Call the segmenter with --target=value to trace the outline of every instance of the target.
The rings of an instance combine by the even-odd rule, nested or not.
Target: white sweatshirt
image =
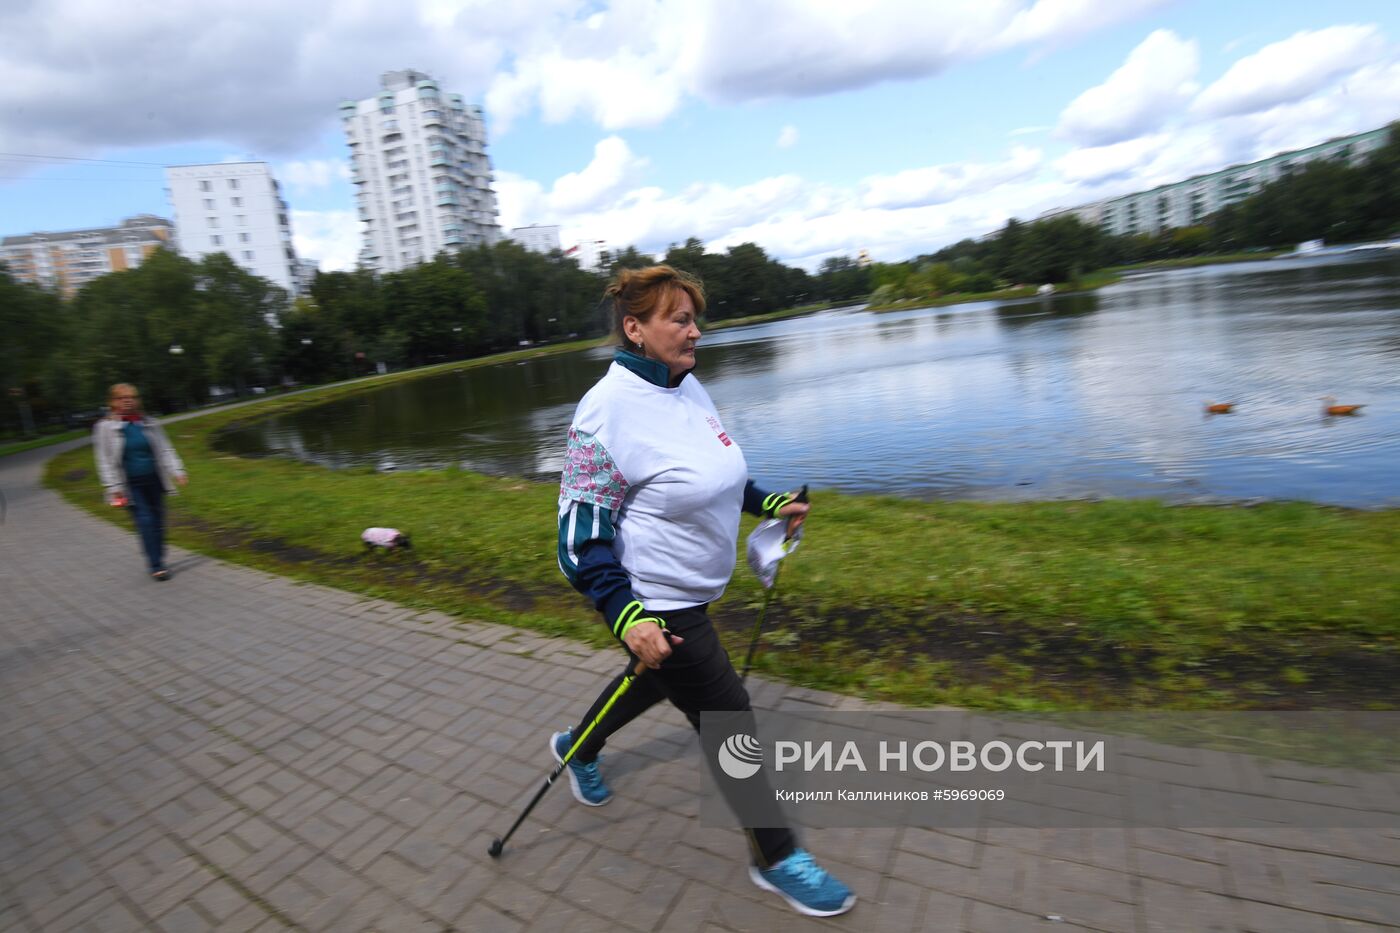
[[[560,562],[567,576],[578,567],[573,547],[591,539],[612,540],[615,554],[628,575],[634,596],[650,611],[667,611],[714,601],[723,594],[735,566],[738,529],[748,471],[741,449],[726,433],[708,393],[692,373],[674,389],[655,384],[615,361],[601,380],[580,401],[569,432],[568,453],[560,494],[561,543]],[[603,527],[611,523],[612,535]]]

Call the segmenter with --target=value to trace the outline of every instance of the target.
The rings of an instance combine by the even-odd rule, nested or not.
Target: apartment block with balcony
[[[560,228],[555,225],[529,225],[524,227],[512,228],[509,238],[519,243],[528,250],[539,253],[548,253],[552,251],[561,249]]]
[[[1281,153],[1255,162],[1233,166],[1183,181],[1072,208],[1051,210],[1038,219],[1072,215],[1113,235],[1155,235],[1164,230],[1196,225],[1217,211],[1251,196],[1288,173],[1314,160],[1333,159],[1356,165],[1385,144],[1390,128],[1386,127],[1363,133],[1335,139],[1304,149]]]
[[[16,278],[56,290],[69,298],[85,284],[102,275],[138,267],[155,249],[171,245],[174,230],[170,221],[151,215],[139,215],[122,221],[118,226],[59,232],[40,232],[6,237],[0,240],[0,260]]]
[[[411,70],[384,73],[377,96],[341,103],[342,124],[351,153],[352,174],[360,220],[364,223],[360,265],[385,273],[433,259],[440,251],[495,244],[500,236],[491,165],[485,151],[486,135],[481,108],[466,103],[461,95],[442,92],[431,76]]]
[[[282,196],[281,188],[265,162],[235,162],[198,165],[169,166],[166,171],[169,198],[174,208],[176,240],[180,254],[197,261],[210,254],[222,252],[247,271],[271,281],[292,295],[300,294],[298,261],[293,244],[289,205]]]

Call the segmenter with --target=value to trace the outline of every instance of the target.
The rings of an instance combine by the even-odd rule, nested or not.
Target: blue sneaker
[[[822,868],[806,850],[798,848],[790,856],[771,868],[763,870],[751,865],[749,875],[758,887],[777,893],[785,899],[792,908],[805,915],[819,917],[833,916],[849,911],[857,898],[849,888]]]
[[[587,764],[571,759],[566,769],[575,798],[581,803],[590,806],[602,806],[611,800],[612,794],[601,776],[597,760]],[[553,734],[549,745],[555,761],[562,764],[572,744],[571,730],[567,730]]]

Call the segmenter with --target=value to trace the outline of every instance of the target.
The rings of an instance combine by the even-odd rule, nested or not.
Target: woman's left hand
[[[182,487],[188,485],[188,476],[184,473],[177,473],[175,477],[177,483]]]
[[[811,507],[809,502],[794,502],[789,503],[778,510],[777,517],[788,519],[786,534],[786,538],[792,538],[805,521]]]

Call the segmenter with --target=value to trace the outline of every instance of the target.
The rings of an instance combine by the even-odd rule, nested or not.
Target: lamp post
[[[36,433],[33,421],[31,409],[27,399],[27,393],[24,387],[12,387],[9,391],[10,396],[17,400],[16,404],[20,408],[23,429],[25,436],[34,436]]]
[[[180,404],[185,404],[186,409],[194,407],[185,403],[183,380],[179,371],[181,367],[175,366],[178,397]],[[178,362],[179,359],[185,352],[182,346],[178,343],[172,343],[168,350],[169,354]]]

